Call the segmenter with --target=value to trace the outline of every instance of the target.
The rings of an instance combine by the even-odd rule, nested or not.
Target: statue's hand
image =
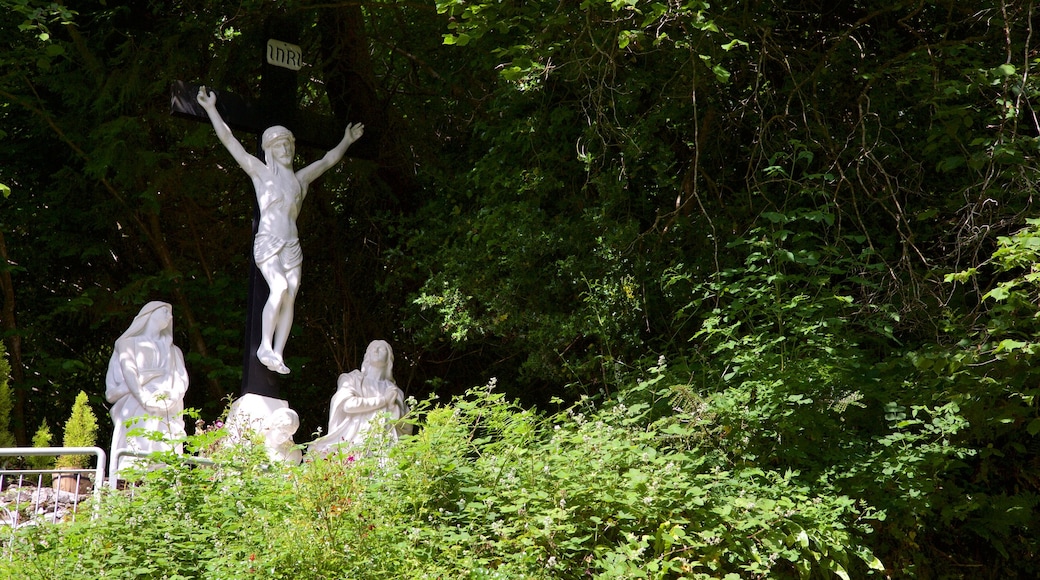
[[[216,103],[216,94],[207,90],[203,84],[199,89],[197,100],[204,108],[208,108],[215,107]]]
[[[393,404],[399,401],[403,403],[404,397],[403,391],[395,385],[388,387],[384,394],[385,405]]]
[[[345,130],[344,139],[351,143],[352,143],[359,139],[364,134],[364,125],[361,123],[356,123],[352,124],[348,124]]]

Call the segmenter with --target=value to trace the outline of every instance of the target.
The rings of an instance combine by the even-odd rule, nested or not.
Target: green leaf
[[[716,77],[720,82],[724,84],[728,82],[732,74],[726,69],[720,65],[716,64],[718,65],[713,66],[712,70]]]
[[[993,70],[999,75],[1004,76],[1012,76],[1016,74],[1016,69],[1014,65],[1010,64],[1001,64]]]
[[[966,282],[977,273],[977,268],[972,267],[963,271],[946,274],[944,277],[944,282],[948,283],[953,282]]]
[[[1010,352],[1019,350],[1030,344],[1027,342],[1014,340],[1012,339],[1003,339],[998,345],[995,352]]]
[[[730,51],[738,47],[746,47],[750,45],[746,42],[738,39],[735,39],[730,42],[722,45],[721,48],[726,51]]]
[[[1036,418],[1029,422],[1026,430],[1028,434],[1032,436],[1036,436],[1040,431],[1040,418]]]
[[[983,298],[991,298],[997,301],[1002,301],[1007,299],[1010,295],[1010,293],[1005,285],[1001,285],[991,290],[984,295]]]

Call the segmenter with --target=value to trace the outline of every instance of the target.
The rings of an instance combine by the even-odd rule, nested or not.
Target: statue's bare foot
[[[285,375],[290,374],[290,370],[274,352],[263,349],[257,351],[258,360],[271,371],[274,372]]]

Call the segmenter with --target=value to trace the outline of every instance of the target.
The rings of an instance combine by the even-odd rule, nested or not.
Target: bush
[[[805,577],[814,571],[881,568],[868,550],[853,539],[852,529],[863,531],[862,513],[848,497],[820,493],[799,482],[796,475],[731,464],[724,454],[696,443],[701,426],[672,420],[646,421],[647,405],[617,403],[599,412],[590,406],[574,408],[546,418],[517,408],[489,389],[452,406],[431,411],[424,431],[409,445],[393,450],[400,469],[410,471],[412,478],[382,478],[381,484],[406,501],[406,521],[423,522],[409,532],[415,538],[413,553],[421,554],[431,577],[441,573],[444,562],[458,562],[459,568],[449,572],[460,577],[479,577],[494,570],[505,577],[576,578],[587,577],[628,578]],[[641,383],[637,389],[653,391],[653,380]]]
[[[700,439],[701,425],[672,417],[651,421],[646,405],[617,403],[598,411],[587,402],[548,416],[520,408],[492,389],[493,383],[445,407],[420,406],[426,416],[422,430],[390,449],[310,459],[301,466],[269,465],[263,451],[238,448],[220,451],[217,467],[200,467],[173,453],[156,458],[168,467],[144,474],[134,492],[109,495],[99,520],[83,519],[62,529],[50,527],[21,531],[11,563],[0,564],[0,572],[74,578],[236,578],[258,573],[268,578],[756,578],[786,578],[862,574],[882,566],[857,537],[869,532],[870,511],[829,488],[816,489],[791,472],[781,473],[738,464]],[[662,383],[663,367],[633,390],[653,398]]]
[[[46,420],[44,419],[34,435],[32,441],[32,447],[37,448],[50,447],[52,440],[52,434]],[[42,470],[49,469],[53,467],[55,463],[55,458],[48,456],[31,456],[27,458],[28,465],[33,469]]]
[[[96,415],[90,407],[86,393],[81,390],[75,400],[70,416],[65,425],[63,440],[63,447],[91,447],[95,445],[98,427]],[[63,468],[86,468],[87,455],[61,455],[56,462],[56,466]]]
[[[13,405],[12,396],[9,384],[10,367],[7,359],[7,355],[5,347],[2,341],[0,341],[0,447],[15,447],[17,443],[13,434],[10,430],[11,413],[13,409]]]

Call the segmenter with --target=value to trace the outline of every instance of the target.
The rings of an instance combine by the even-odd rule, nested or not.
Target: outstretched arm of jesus
[[[200,86],[197,100],[206,111],[215,130],[217,137],[243,169],[251,176],[255,174],[258,166],[263,165],[256,157],[248,153],[238,140],[234,136],[231,130],[222,118],[216,108],[216,94],[207,90],[205,86]]]
[[[297,171],[297,177],[305,186],[308,185],[341,160],[349,146],[359,139],[363,134],[365,126],[361,123],[355,123],[353,124],[348,124],[344,132],[344,137],[337,146],[327,152],[324,157]]]

